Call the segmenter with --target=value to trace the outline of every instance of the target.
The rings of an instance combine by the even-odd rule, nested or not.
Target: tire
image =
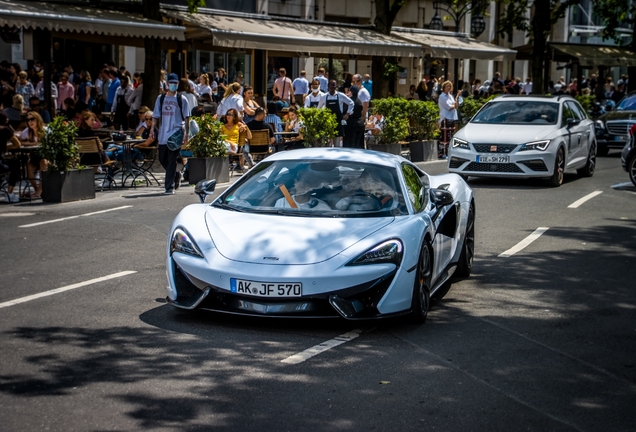
[[[415,278],[412,297],[412,308],[407,320],[413,324],[423,324],[427,317],[431,302],[430,295],[430,287],[432,272],[432,248],[427,240],[423,246],[421,251],[416,270]]]
[[[604,144],[599,144],[597,150],[597,156],[607,156],[609,152],[609,148]]]
[[[593,141],[591,145],[586,163],[584,167],[577,170],[578,175],[581,177],[591,177],[594,175],[596,163],[596,142]]]
[[[634,155],[628,163],[627,166],[627,171],[630,179],[632,183],[636,186],[636,155]]]
[[[463,244],[462,245],[462,250],[455,273],[456,276],[460,278],[465,278],[469,277],[472,271],[474,255],[475,237],[475,209],[474,202],[471,202],[469,210],[468,218],[466,227],[466,231]]]
[[[564,177],[565,165],[565,153],[562,147],[558,149],[555,161],[554,171],[552,176],[547,181],[548,185],[554,187],[558,187],[562,185]]]

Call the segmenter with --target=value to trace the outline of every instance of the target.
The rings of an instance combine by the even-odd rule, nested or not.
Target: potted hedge
[[[412,100],[410,104],[411,133],[410,150],[411,161],[416,162],[435,160],[438,158],[438,149],[437,151],[438,142],[434,139],[437,133],[439,125],[439,107],[436,102],[428,101],[420,101]]]
[[[377,151],[381,151],[393,154],[400,155],[405,144],[409,144],[405,140],[409,135],[410,102],[403,98],[386,98],[384,99],[378,99],[373,101],[373,112],[382,114],[384,119],[381,133],[377,136],[376,143],[369,145],[369,149]]]
[[[196,117],[195,120],[199,126],[199,131],[188,143],[187,148],[193,152],[193,157],[188,158],[189,184],[195,184],[202,180],[211,179],[216,179],[218,183],[222,183],[229,182],[229,163],[225,141],[225,137],[222,133],[223,124],[219,121],[214,119],[212,115],[208,114],[201,117]]]
[[[325,147],[330,145],[332,139],[338,136],[338,124],[336,115],[331,110],[324,108],[301,108],[299,112],[302,123],[302,135],[304,139],[306,147]]]
[[[40,143],[39,152],[43,159],[49,162],[48,170],[42,173],[42,200],[48,202],[65,202],[89,199],[95,199],[94,170],[89,167],[80,167],[79,147],[76,141],[77,128],[74,122],[68,121],[63,116],[58,116],[48,125]]]

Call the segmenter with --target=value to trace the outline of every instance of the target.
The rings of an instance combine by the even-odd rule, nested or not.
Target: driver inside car
[[[385,173],[380,170],[372,170],[367,167],[356,181],[347,182],[344,186],[343,192],[347,195],[335,204],[335,209],[343,211],[378,211],[393,203],[393,197],[395,190],[382,180]]]
[[[297,208],[303,210],[312,210],[321,211],[326,210],[331,211],[332,209],[326,202],[314,196],[312,192],[324,186],[325,182],[321,178],[319,173],[315,173],[308,169],[302,169],[297,174],[293,189],[293,195],[288,192],[284,184],[279,186],[284,196],[276,201],[274,208]]]

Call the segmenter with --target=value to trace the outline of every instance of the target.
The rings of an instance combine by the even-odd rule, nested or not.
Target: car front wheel
[[[628,163],[627,166],[627,171],[630,179],[632,183],[636,186],[636,155],[634,155]]]
[[[565,165],[565,153],[563,148],[559,148],[556,156],[554,170],[553,175],[549,178],[548,183],[550,186],[557,187],[561,186],[563,182],[564,177]]]
[[[409,316],[409,321],[413,324],[421,324],[425,322],[430,306],[430,287],[432,272],[432,248],[427,241],[423,246],[420,255],[416,271],[412,297],[412,309]]]

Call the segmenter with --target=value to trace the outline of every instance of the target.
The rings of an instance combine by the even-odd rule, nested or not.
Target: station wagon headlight
[[[533,150],[537,150],[544,151],[546,150],[550,143],[550,140],[544,140],[542,141],[538,141],[524,144],[520,147],[519,151]]]
[[[394,239],[382,243],[370,249],[353,260],[348,265],[380,264],[381,263],[391,263],[399,265],[402,259],[403,251],[403,246],[400,240]]]
[[[596,120],[595,123],[595,128],[601,131],[604,130],[605,130],[605,126],[603,122],[600,120]]]
[[[452,140],[452,147],[455,148],[459,147],[460,148],[467,149],[469,150],[470,148],[468,142],[464,140],[453,137]]]
[[[180,252],[186,254],[203,258],[203,254],[201,252],[199,248],[189,234],[183,227],[178,227],[173,231],[170,243],[170,256],[175,252]]]

